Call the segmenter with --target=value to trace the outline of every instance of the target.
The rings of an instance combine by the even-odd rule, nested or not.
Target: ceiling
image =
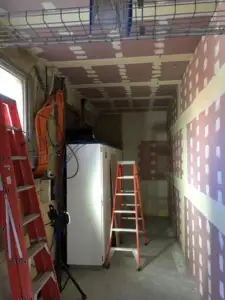
[[[64,45],[52,46],[41,46],[34,50],[38,51],[38,56],[47,60],[49,66],[57,66],[62,74],[68,77],[69,81],[79,96],[88,98],[97,108],[105,112],[114,111],[118,111],[123,112],[129,110],[148,110],[153,103],[153,109],[165,110],[169,104],[171,98],[175,96],[177,87],[188,64],[191,58],[199,39],[198,37],[191,37],[189,38],[177,38],[167,39],[163,41],[143,40],[131,40],[108,43],[102,42],[90,44],[84,44],[77,46]],[[160,49],[161,56],[156,54]]]
[[[176,37],[171,37],[157,36],[153,39],[147,38],[138,40],[120,39],[118,28],[108,30],[107,36],[114,36],[106,42],[101,40],[98,42],[82,42],[57,44],[57,43],[47,45],[43,43],[38,44],[34,47],[29,47],[29,50],[33,52],[45,61],[46,65],[57,67],[62,74],[67,77],[71,86],[74,90],[77,96],[89,99],[93,105],[103,113],[115,113],[129,111],[166,110],[171,101],[176,95],[177,87],[200,39],[200,35],[186,37],[182,36]],[[40,0],[1,0],[0,10],[13,11],[33,10],[88,6],[89,1],[79,0],[74,1],[70,0],[53,0],[50,2],[43,2]],[[172,23],[175,24],[175,19],[165,20],[164,16],[163,21],[156,21],[162,26],[167,29],[167,34]],[[210,19],[208,15],[206,17],[198,16],[198,26],[206,26]],[[31,37],[34,29],[30,28],[25,28],[23,32],[24,37]],[[71,28],[69,29],[65,26],[71,37],[77,29]],[[154,26],[153,21],[149,21],[144,23]],[[52,33],[52,29],[47,26],[49,31]],[[179,28],[179,22],[175,25]],[[131,31],[135,29],[132,26]],[[188,26],[192,26],[192,22]],[[41,32],[40,28],[37,29]]]

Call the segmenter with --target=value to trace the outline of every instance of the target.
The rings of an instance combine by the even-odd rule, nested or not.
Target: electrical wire
[[[74,150],[69,144],[68,147],[73,155],[75,159],[77,164],[77,168],[74,174],[70,176],[67,176],[67,179],[72,179],[78,174],[79,170],[79,163],[78,159],[76,155],[76,151],[75,153]]]
[[[68,155],[66,162],[68,163],[74,155],[73,156],[72,150]],[[74,148],[73,147],[74,152],[75,150],[76,152],[79,147],[79,144],[76,144]],[[68,146],[70,147],[69,144]]]
[[[36,150],[35,152],[34,147],[31,140],[28,136],[26,131],[22,130],[21,129],[22,132],[26,137],[27,142],[31,144],[29,144],[32,148],[32,150],[27,150],[28,153],[36,153]],[[41,139],[46,141],[47,143],[47,139],[45,139],[38,137],[38,139],[40,139],[41,141]],[[34,157],[44,157],[42,156],[31,156]]]
[[[82,145],[78,144],[76,144],[74,149],[73,147],[73,149],[75,152],[76,153],[84,146],[87,144],[85,143],[86,144],[80,144]],[[68,163],[74,155],[73,155],[72,151],[69,155],[68,153],[67,161],[66,162]],[[79,142],[78,140],[77,142]]]
[[[46,126],[48,137],[49,141],[51,145],[54,149],[58,149],[56,150],[57,154],[61,149],[63,146],[65,142],[65,137],[64,137],[61,129],[59,125],[58,121],[55,116],[52,116],[51,114],[51,118],[54,119],[57,127],[60,131],[61,137],[62,135],[62,140],[60,144],[56,143],[56,145],[51,138],[49,127],[49,119],[47,119]]]
[[[32,149],[31,150],[27,150],[27,151],[29,154],[30,156],[30,153],[32,158],[37,158],[49,156],[49,159],[52,159],[53,157],[58,155],[58,152],[53,153],[49,155],[50,154],[46,155],[36,155],[35,156],[36,152],[34,145],[33,146],[32,142],[30,138],[27,138],[27,140]],[[38,137],[38,139],[42,139],[47,142],[47,139],[45,139]],[[44,147],[43,149],[39,150],[41,151],[45,149]],[[27,132],[23,131],[24,134],[27,134],[25,133]]]
[[[77,176],[77,175],[79,171],[79,161],[76,154],[80,149],[86,145],[87,144],[82,144],[77,150],[76,148],[76,152],[70,145],[67,145],[75,159],[77,164],[77,168],[73,175],[69,176],[67,176],[67,179],[72,179]],[[72,157],[71,156],[67,162],[68,163]]]

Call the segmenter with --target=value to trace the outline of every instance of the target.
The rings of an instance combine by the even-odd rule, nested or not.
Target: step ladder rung
[[[125,179],[123,180],[129,179],[127,180],[131,179],[134,179],[134,176],[119,176],[118,179]]]
[[[133,193],[129,192],[131,193],[125,192],[121,193],[116,193],[117,196],[134,196],[135,195],[134,191]]]
[[[17,188],[17,192],[21,192],[27,190],[28,190],[34,187],[33,185],[25,185],[23,186],[18,186]]]
[[[122,217],[122,219],[127,220],[136,220],[136,217]],[[140,218],[139,216],[138,220],[142,220],[141,216]]]
[[[37,214],[33,213],[35,214],[31,214],[29,215],[24,217],[23,222],[23,226],[24,226],[35,220],[39,217],[40,217],[40,214],[36,213]]]
[[[36,296],[33,298],[37,299],[35,297],[37,297],[38,294],[41,290],[51,277],[52,275],[53,277],[53,272],[51,271],[47,271],[49,272],[46,272],[37,276],[38,277],[35,277],[32,284],[33,284],[33,288],[34,296]]]
[[[133,210],[115,210],[114,213],[118,213],[119,215],[119,213],[124,214],[122,213],[129,214],[135,214],[135,211]]]
[[[132,252],[137,250],[135,248],[131,248],[119,247],[112,247],[111,249],[115,251]]]
[[[117,232],[137,232],[136,229],[122,228],[113,228],[112,231]],[[143,231],[138,231],[139,233]]]
[[[135,207],[135,206],[140,207],[140,204],[134,205],[136,204],[132,204],[128,203],[126,204],[122,204],[122,206],[126,206]]]
[[[25,156],[12,156],[12,160],[14,161],[21,160],[25,160],[28,158]]]
[[[7,125],[6,127],[8,131],[22,131],[22,129],[20,128],[14,127],[16,126],[11,126]]]
[[[39,242],[30,246],[27,250],[27,254],[29,259],[31,259],[46,246],[46,241],[42,241],[40,242]]]
[[[121,165],[131,165],[135,164],[135,161],[118,161],[118,164]]]

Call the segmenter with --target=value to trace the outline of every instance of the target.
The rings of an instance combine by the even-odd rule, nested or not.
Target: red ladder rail
[[[47,240],[38,197],[35,190],[34,180],[30,164],[25,141],[15,101],[6,98],[0,95],[0,134],[3,143],[0,149],[0,166],[1,184],[0,199],[1,219],[1,225],[3,232],[4,247],[7,261],[10,286],[13,300],[24,299],[36,299],[40,291],[44,300],[56,299],[60,299],[60,293],[56,279],[53,263]],[[29,262],[33,258],[37,273],[33,281],[31,277]],[[24,234],[24,226],[26,230],[31,245],[27,248],[26,240]]]

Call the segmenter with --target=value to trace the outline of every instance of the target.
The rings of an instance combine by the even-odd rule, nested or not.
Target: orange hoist
[[[54,108],[58,109],[57,110],[57,137],[58,151],[60,151],[60,146],[63,142],[63,111],[64,107],[63,94],[63,90],[57,90],[57,92],[49,96],[47,100],[43,106],[38,112],[35,117],[35,129],[37,148],[37,165],[35,170],[34,175],[38,177],[44,175],[48,168],[49,157],[48,152],[48,127],[47,123],[50,116]]]

